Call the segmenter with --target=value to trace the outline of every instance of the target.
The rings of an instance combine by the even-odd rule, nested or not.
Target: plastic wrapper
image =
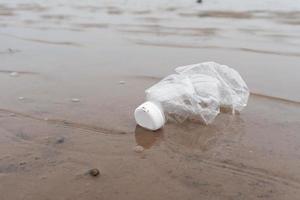
[[[231,108],[233,113],[236,111],[240,112],[247,104],[249,94],[249,90],[246,84],[237,71],[225,65],[221,65],[214,62],[206,62],[197,64],[179,67],[175,69],[176,74],[169,75],[153,86],[146,90],[146,100],[158,103],[162,108],[167,119],[172,119],[181,122],[189,118],[201,120],[206,124],[211,123],[219,113],[221,107]]]

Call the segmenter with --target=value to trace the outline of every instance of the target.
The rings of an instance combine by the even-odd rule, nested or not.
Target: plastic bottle
[[[206,124],[210,124],[220,112],[220,107],[228,107],[232,109],[233,113],[236,111],[241,111],[247,104],[249,93],[249,89],[237,71],[234,70],[225,65],[221,65],[214,62],[207,62],[175,68],[176,73],[166,77],[145,91],[147,101],[138,107],[134,113],[137,124],[149,130],[157,130],[161,128],[167,120],[172,119],[181,122],[189,118],[199,120]]]

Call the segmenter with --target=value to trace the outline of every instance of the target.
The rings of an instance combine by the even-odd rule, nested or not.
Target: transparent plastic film
[[[167,119],[172,119],[181,122],[189,118],[203,121],[206,124],[211,123],[219,113],[221,107],[231,108],[233,112],[236,111],[241,111],[247,104],[249,94],[249,90],[246,84],[237,71],[225,65],[221,65],[214,62],[206,62],[197,64],[179,67],[175,68],[176,74],[169,75],[153,86],[146,90],[146,97],[148,101],[155,102],[161,106]]]

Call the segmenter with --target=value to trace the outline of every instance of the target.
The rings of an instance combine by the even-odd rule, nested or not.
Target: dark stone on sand
[[[20,162],[19,165],[22,166],[28,164],[25,162]]]
[[[56,140],[56,144],[61,144],[65,142],[65,138],[63,137],[61,137]]]
[[[197,0],[197,3],[202,3],[202,0]]]
[[[88,172],[88,174],[95,177],[100,175],[100,171],[96,168],[92,169],[91,168]]]

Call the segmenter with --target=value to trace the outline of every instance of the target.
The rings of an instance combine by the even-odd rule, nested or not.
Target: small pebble
[[[45,180],[43,179],[47,179],[47,176],[41,176],[40,179]]]
[[[13,53],[15,51],[11,48],[8,48],[9,53]]]
[[[18,100],[24,100],[26,98],[24,97],[20,96],[22,97],[18,97]]]
[[[19,73],[17,72],[11,72],[10,75],[11,77],[15,77],[19,76]]]
[[[65,142],[65,138],[64,137],[60,137],[60,138],[56,140],[56,144],[61,144]]]
[[[46,117],[43,119],[46,121],[50,120]]]
[[[97,176],[101,173],[100,172],[98,169],[94,168],[95,169],[90,169],[88,173],[89,173],[89,175],[96,177]]]
[[[135,146],[133,150],[138,153],[140,153],[144,151],[144,147],[143,147],[139,145],[138,145],[136,146]]]
[[[72,98],[71,101],[74,102],[80,102],[80,99],[76,98]]]
[[[125,81],[119,81],[119,84],[125,84]]]
[[[26,165],[26,162],[20,162],[19,165]]]
[[[10,113],[9,116],[14,117],[17,115],[13,113]]]

